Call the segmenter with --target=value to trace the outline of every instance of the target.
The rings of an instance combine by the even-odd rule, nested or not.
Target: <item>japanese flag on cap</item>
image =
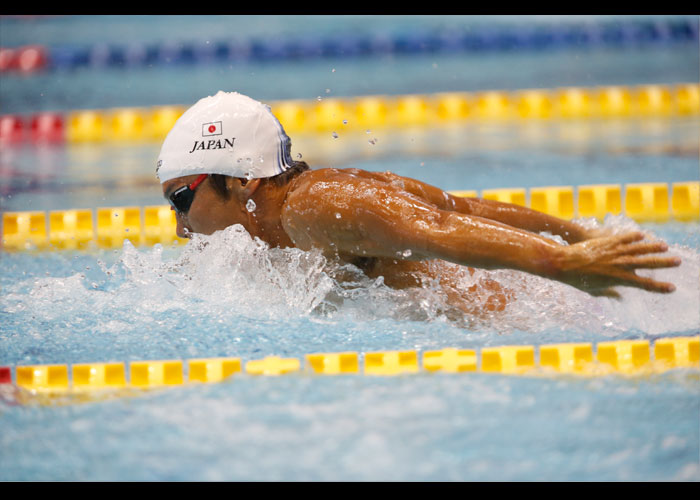
[[[290,168],[292,163],[290,156],[290,140],[268,106],[236,92],[219,91],[216,95],[203,98],[185,112],[177,121],[163,143],[157,164],[156,175],[161,183],[174,178],[203,173],[227,175],[240,178],[263,178],[275,176]]]

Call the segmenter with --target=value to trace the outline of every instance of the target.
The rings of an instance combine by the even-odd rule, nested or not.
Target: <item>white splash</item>
[[[237,317],[276,321],[282,318],[310,317],[323,321],[368,321],[389,319],[399,321],[440,321],[478,331],[513,331],[543,332],[554,329],[613,336],[632,331],[652,335],[674,332],[697,331],[700,326],[700,256],[695,248],[672,245],[669,253],[682,257],[683,264],[678,268],[648,271],[643,274],[674,283],[678,289],[673,293],[662,295],[629,288],[620,288],[621,300],[594,297],[566,285],[514,271],[493,271],[475,270],[472,275],[464,268],[454,265],[450,268],[461,289],[476,288],[474,302],[477,307],[484,306],[489,296],[487,282],[494,279],[514,296],[503,311],[472,316],[450,304],[444,290],[427,278],[421,287],[396,291],[386,286],[382,278],[370,279],[354,266],[330,261],[317,251],[272,248],[237,225],[209,236],[194,234],[182,251],[168,253],[160,246],[139,250],[127,242],[110,267],[99,260],[92,270],[67,276],[50,276],[21,280],[4,287],[0,311],[9,314],[21,314],[43,323],[69,318],[87,318],[112,330],[115,323],[160,321],[164,313],[196,310],[228,321]],[[617,221],[605,221],[609,225],[620,228]]]

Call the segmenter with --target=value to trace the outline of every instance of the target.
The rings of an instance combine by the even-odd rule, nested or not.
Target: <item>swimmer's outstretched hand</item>
[[[620,232],[611,227],[600,226],[602,227],[589,228],[583,231],[580,237],[577,241],[571,241],[568,243],[577,243],[582,241],[625,234],[629,234],[629,232]],[[649,233],[643,233],[645,239],[652,241],[658,241],[658,238]],[[641,233],[641,231],[637,231],[635,232]]]
[[[669,293],[675,291],[675,286],[671,283],[660,282],[648,277],[638,276],[635,271],[639,269],[655,269],[676,267],[681,264],[681,258],[657,255],[668,251],[668,245],[662,241],[644,241],[645,235],[639,231],[620,235],[599,237],[562,247],[562,257],[556,265],[557,270],[555,279],[597,296],[619,297],[618,293],[610,288],[616,286],[625,286],[634,287],[657,293]]]

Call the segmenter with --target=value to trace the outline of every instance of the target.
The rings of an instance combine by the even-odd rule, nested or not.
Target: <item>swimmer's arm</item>
[[[312,181],[304,182],[288,194],[281,216],[283,227],[297,247],[307,250],[316,247],[328,252],[356,256],[402,258],[417,260],[437,258],[464,265],[489,269],[510,268],[542,275],[547,274],[559,245],[547,238],[485,218],[439,209],[423,196],[412,196],[406,186],[385,182],[384,174],[373,174],[330,171],[315,173]]]
[[[537,233],[546,232],[559,236],[569,243],[576,243],[599,235],[598,233],[585,228],[577,223],[556,217],[539,211],[513,204],[478,198],[467,198],[455,197],[457,211],[493,220],[528,231]]]
[[[401,177],[405,190],[415,195],[422,197],[442,210],[455,211],[463,214],[476,216],[506,224],[510,226],[537,233],[546,232],[559,236],[569,243],[574,243],[598,236],[599,232],[587,229],[577,223],[546,214],[529,208],[513,204],[473,197],[461,197],[452,195],[438,188],[414,179]]]
[[[677,258],[648,255],[668,250],[663,242],[640,242],[645,237],[640,233],[594,239],[566,246],[531,232],[486,218],[438,209],[417,197],[406,194],[404,189],[361,179],[320,182],[289,197],[283,220],[285,229],[297,246],[303,249],[320,248],[327,252],[345,255],[419,260],[436,258],[467,266],[488,269],[513,269],[560,281],[594,294],[616,285],[632,286],[658,292],[673,292],[674,285],[635,275],[635,269],[673,267],[681,264]]]

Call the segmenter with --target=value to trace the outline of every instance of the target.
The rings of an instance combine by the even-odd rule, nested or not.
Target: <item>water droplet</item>
[[[343,120],[342,123],[345,125],[347,125],[348,121],[347,120]]]
[[[334,68],[330,71],[333,73],[337,70]]]
[[[370,134],[371,132],[370,128],[369,130],[368,128],[366,131],[366,134]]]
[[[375,138],[371,139],[369,139],[368,142],[373,145],[375,145],[377,141],[377,139]]]
[[[412,251],[409,249],[407,249],[403,251],[402,254],[403,257],[406,258],[410,257],[412,255]]]
[[[336,219],[341,219],[342,215],[341,217],[341,214],[336,212],[335,215]]]
[[[322,101],[322,97],[321,96],[317,96],[317,101],[320,101],[318,102]]]
[[[251,181],[249,180],[253,179],[253,174],[251,172],[247,172],[245,175],[245,179],[248,181]]]
[[[332,133],[332,137],[335,139],[338,139],[339,136],[338,135],[335,131]]]
[[[303,154],[299,153],[296,155],[297,159],[302,159],[302,155]]]
[[[249,199],[246,204],[246,208],[248,212],[254,212],[256,208],[256,206],[255,202],[251,199]]]
[[[326,88],[325,91],[326,94],[328,94],[332,91],[328,88]]]

